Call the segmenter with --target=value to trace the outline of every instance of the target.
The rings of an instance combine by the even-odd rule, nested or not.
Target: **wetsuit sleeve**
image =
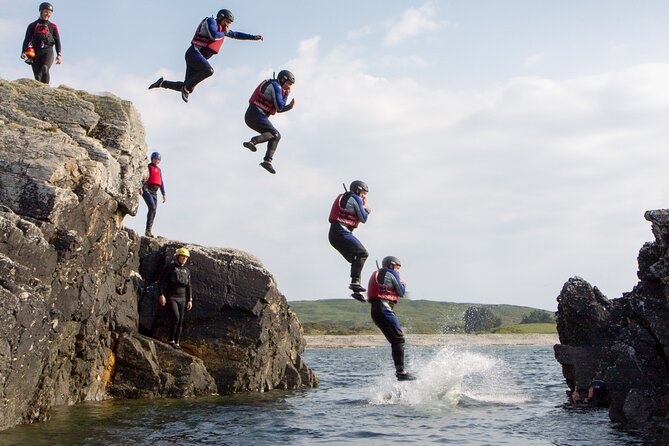
[[[209,30],[211,36],[213,36],[215,40],[219,40],[227,35],[225,32],[219,32],[218,29],[218,24],[214,18],[212,17],[207,17],[207,22]]]
[[[224,35],[232,39],[241,40],[254,40],[256,39],[256,35],[249,34],[241,32],[237,32],[231,30],[224,34]]]
[[[285,98],[283,95],[282,89],[278,82],[273,81],[271,85],[272,90],[274,94],[272,94],[275,105],[278,112],[282,112],[286,107],[286,103],[287,95]]]
[[[168,265],[164,267],[159,280],[159,284],[160,294],[164,296],[167,291],[167,289],[170,273],[171,275],[171,269],[169,263]]]
[[[162,175],[162,170],[159,170],[161,179],[161,185],[160,187],[161,193],[163,197],[165,196],[165,192],[164,181]]]
[[[368,213],[364,208],[363,201],[362,203],[362,198],[357,195],[353,194],[350,197],[354,199],[353,204],[354,204],[354,208],[358,216],[359,221],[363,223],[366,223],[369,214]]]
[[[34,22],[29,24],[27,28],[26,33],[21,51],[21,53],[25,53],[25,50],[32,41],[34,36],[34,32],[35,26]]]
[[[55,24],[51,23],[52,27],[52,33],[54,40],[57,55],[62,53],[61,52],[61,42],[58,28]]]
[[[390,273],[390,277],[392,282],[392,284],[395,290],[400,297],[404,297],[406,291],[406,287],[402,284],[398,273],[396,271],[388,269],[388,273]]]
[[[190,272],[190,269],[189,272],[189,282],[186,288],[186,294],[188,302],[193,300],[192,289],[191,279],[192,279]]]

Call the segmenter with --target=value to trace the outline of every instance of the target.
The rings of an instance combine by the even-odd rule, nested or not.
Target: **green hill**
[[[455,333],[463,331],[463,315],[466,309],[473,305],[487,307],[502,321],[502,327],[519,325],[524,316],[528,316],[536,308],[510,305],[490,305],[463,303],[440,302],[425,300],[404,300],[394,307],[406,333],[423,334]],[[305,334],[357,334],[378,333],[378,329],[374,325],[370,317],[370,309],[368,304],[363,304],[352,299],[324,299],[309,301],[290,301],[289,305],[298,317],[304,328]],[[544,311],[552,317],[553,312]],[[546,326],[541,329],[546,330]]]

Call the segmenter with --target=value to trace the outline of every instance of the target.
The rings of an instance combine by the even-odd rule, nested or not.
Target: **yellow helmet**
[[[190,257],[190,254],[188,249],[183,247],[178,249],[177,248],[175,255],[179,256],[180,255],[187,257]]]

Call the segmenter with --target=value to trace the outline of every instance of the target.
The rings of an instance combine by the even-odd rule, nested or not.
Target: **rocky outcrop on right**
[[[669,210],[654,210],[645,212],[645,218],[651,223],[654,240],[643,245],[638,254],[638,283],[631,291],[616,299],[609,300],[595,287],[578,277],[571,278],[564,286],[558,298],[557,322],[560,344],[555,346],[555,357],[561,364],[567,385],[572,389],[587,388],[597,374],[605,381],[609,391],[609,415],[611,420],[654,431],[664,435],[669,433]]]

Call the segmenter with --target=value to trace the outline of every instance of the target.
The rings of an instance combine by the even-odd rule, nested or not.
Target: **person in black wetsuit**
[[[49,71],[54,61],[54,55],[53,48],[55,45],[56,53],[56,64],[62,64],[61,44],[59,32],[57,26],[49,20],[53,12],[53,7],[51,3],[44,2],[39,5],[40,18],[28,25],[22,48],[21,58],[31,64],[35,80],[39,81],[46,84],[50,83],[50,75]],[[31,52],[34,51],[34,57],[31,58],[26,52]]]
[[[371,305],[371,317],[373,321],[382,332],[391,345],[393,359],[396,371],[396,376],[399,381],[407,381],[416,379],[413,375],[406,371],[404,365],[404,353],[405,337],[397,317],[393,309],[401,297],[405,297],[406,289],[406,283],[400,278],[401,261],[393,256],[387,256],[382,261],[382,268],[374,272],[370,278],[368,286],[368,300]]]
[[[259,165],[272,174],[276,173],[272,163],[281,135],[269,120],[269,116],[291,110],[295,104],[294,98],[288,104],[287,100],[295,81],[295,76],[289,70],[281,70],[276,79],[268,79],[260,83],[253,93],[249,100],[249,105],[245,114],[245,121],[246,125],[260,134],[253,137],[242,145],[254,153],[257,149],[255,145],[267,142],[267,147],[264,159]]]
[[[159,282],[161,292],[160,303],[163,307],[168,304],[172,314],[171,337],[170,346],[176,349],[181,349],[179,344],[185,312],[192,310],[193,300],[190,271],[186,265],[190,256],[189,250],[185,248],[178,248],[175,254],[176,259],[172,260],[164,269],[161,275]]]
[[[328,220],[330,224],[330,229],[328,235],[329,242],[351,265],[350,273],[351,281],[349,288],[353,293],[352,297],[364,303],[364,297],[360,293],[367,290],[360,284],[361,273],[368,256],[368,252],[362,244],[353,234],[353,230],[358,227],[359,223],[366,223],[371,210],[367,204],[367,194],[369,189],[366,183],[360,180],[355,180],[350,184],[349,191],[339,195],[333,203]]]
[[[189,94],[193,92],[195,86],[205,79],[213,75],[214,70],[207,60],[219,52],[225,37],[240,40],[263,40],[263,35],[254,35],[232,31],[230,27],[234,20],[232,12],[226,9],[221,9],[217,14],[217,18],[211,17],[205,18],[198,26],[190,46],[186,52],[185,57],[187,67],[184,81],[168,81],[160,78],[147,88],[152,89],[160,87],[173,90],[180,91],[184,102],[188,102]]]

